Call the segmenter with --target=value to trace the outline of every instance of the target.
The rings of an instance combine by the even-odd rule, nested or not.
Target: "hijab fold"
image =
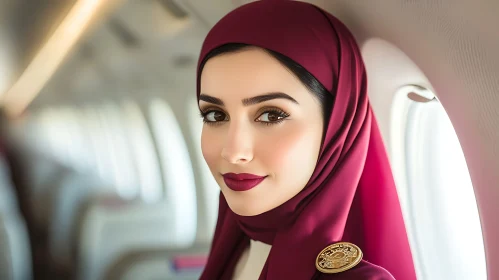
[[[237,262],[251,239],[273,245],[259,279],[312,279],[316,274],[315,259],[321,250],[334,242],[347,241],[358,245],[363,251],[365,260],[385,268],[397,279],[409,280],[416,279],[409,243],[393,178],[383,142],[367,96],[367,78],[361,54],[353,36],[340,21],[328,13],[308,3],[284,0],[263,0],[241,6],[224,17],[211,29],[203,44],[198,66],[197,93],[199,98],[201,65],[208,53],[218,47],[230,43],[243,43],[271,50],[287,56],[305,68],[333,95],[335,101],[326,129],[316,168],[305,188],[297,195],[277,208],[256,216],[246,217],[240,216],[231,211],[223,195],[220,196],[219,215],[209,258],[201,279],[231,279]]]

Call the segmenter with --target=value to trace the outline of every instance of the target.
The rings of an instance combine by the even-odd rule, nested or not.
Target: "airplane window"
[[[418,102],[407,99],[408,89],[403,89],[397,94],[392,113],[391,160],[407,227],[419,279],[486,279],[486,263],[480,221],[472,184],[460,143],[449,118],[440,102],[436,99],[422,99]]]

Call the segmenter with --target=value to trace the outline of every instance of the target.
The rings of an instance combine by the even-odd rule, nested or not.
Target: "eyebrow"
[[[244,106],[248,106],[256,104],[275,99],[285,99],[290,101],[296,104],[299,104],[295,99],[288,95],[284,93],[278,92],[272,92],[274,93],[269,93],[248,98],[243,99],[242,102]],[[199,99],[216,105],[223,106],[224,106],[224,102],[221,99],[207,95],[208,94],[200,94],[200,95]]]

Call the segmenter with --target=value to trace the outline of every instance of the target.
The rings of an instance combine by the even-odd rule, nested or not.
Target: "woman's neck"
[[[240,280],[253,280],[258,279],[264,266],[271,249],[271,245],[266,244],[258,241],[251,240],[249,248],[244,251],[236,266],[233,279]]]

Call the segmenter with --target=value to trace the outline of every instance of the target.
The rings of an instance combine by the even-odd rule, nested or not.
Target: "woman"
[[[415,273],[397,194],[380,134],[368,101],[365,68],[356,42],[344,25],[331,15],[310,4],[284,0],[266,0],[251,3],[234,10],[218,22],[208,34],[202,48],[198,67],[197,92],[200,111],[205,123],[202,134],[202,149],[204,158],[221,189],[219,215],[208,263],[200,279],[415,279]]]

